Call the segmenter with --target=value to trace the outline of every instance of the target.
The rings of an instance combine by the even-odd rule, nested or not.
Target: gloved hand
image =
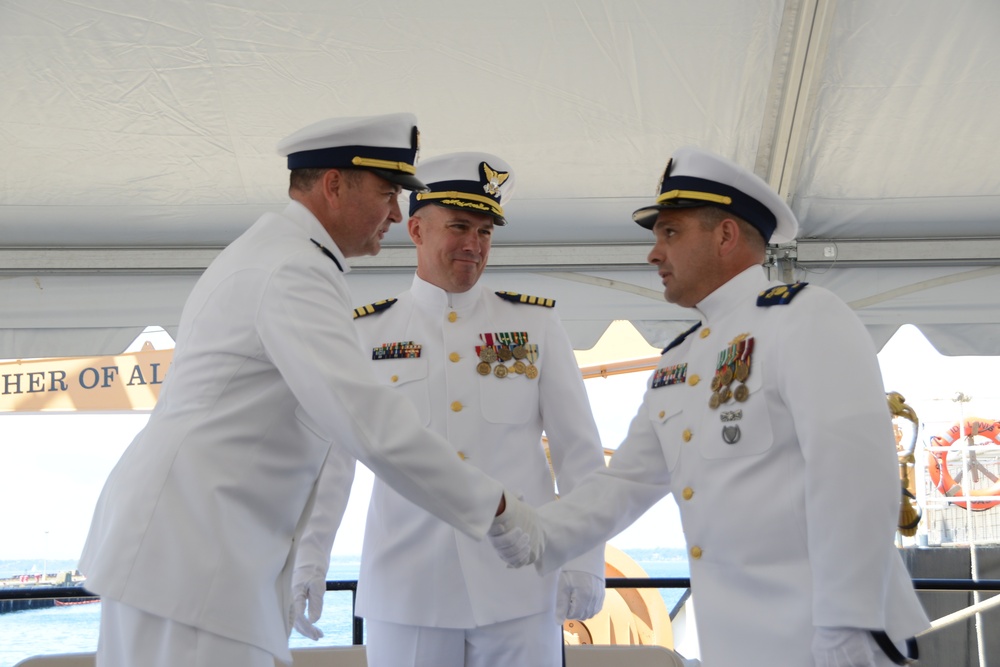
[[[879,667],[884,663],[877,660],[876,652],[877,648],[868,630],[853,628],[816,627],[814,631],[812,646],[812,651],[816,667]]]
[[[606,592],[604,578],[596,576],[589,572],[574,570],[562,570],[560,574],[557,595],[556,611],[558,620],[563,621],[567,619],[580,620],[586,620],[599,612],[603,604]]]
[[[324,633],[314,625],[321,617],[326,584],[325,573],[318,572],[318,567],[311,565],[297,566],[293,573],[292,583],[294,627],[300,634],[315,641],[323,637]],[[308,606],[308,616],[305,614]]]
[[[495,517],[487,535],[500,556],[510,567],[516,568],[535,562],[544,548],[544,537],[537,521],[537,516],[533,508],[522,500],[505,493],[505,508],[503,513]]]

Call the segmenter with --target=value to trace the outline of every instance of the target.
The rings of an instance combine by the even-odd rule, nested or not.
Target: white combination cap
[[[378,116],[334,118],[316,122],[279,141],[277,148],[279,155],[287,156],[289,169],[310,168],[352,168],[369,170],[391,182],[410,190],[423,190],[425,186],[415,175],[415,167],[419,144],[419,132],[416,125],[416,116],[410,113],[399,113]]]
[[[655,204],[635,210],[633,219],[648,230],[653,228],[660,210],[670,208],[717,207],[732,213],[755,227],[770,244],[791,242],[798,233],[798,222],[784,199],[763,180],[748,170],[724,158],[695,147],[684,147],[676,151],[668,161],[659,185]]]
[[[512,195],[515,181],[510,165],[496,155],[480,152],[460,152],[429,158],[421,162],[417,170],[417,177],[427,185],[428,191],[410,194],[410,216],[426,204],[434,204],[454,209],[475,211],[492,215],[497,225],[506,225],[503,206]]]

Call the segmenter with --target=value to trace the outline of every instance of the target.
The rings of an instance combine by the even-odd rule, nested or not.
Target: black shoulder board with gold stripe
[[[354,309],[353,314],[354,319],[383,311],[387,309],[398,301],[395,297],[359,307]]]
[[[555,300],[547,298],[527,295],[503,291],[496,291],[496,295],[503,299],[507,300],[511,302],[541,306],[551,308],[555,306]]]
[[[681,334],[670,343],[661,351],[661,355],[666,353],[666,352],[682,343],[686,338],[689,335],[700,327],[702,323],[698,322],[690,328]]]
[[[809,284],[805,282],[797,282],[792,284],[780,285],[761,292],[758,296],[756,305],[760,307],[765,307],[788,304],[794,297]]]

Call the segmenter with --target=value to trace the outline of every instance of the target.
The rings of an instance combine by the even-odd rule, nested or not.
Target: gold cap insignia
[[[487,182],[483,187],[485,193],[495,196],[499,195],[499,187],[509,178],[509,172],[502,172],[492,169],[485,161],[480,164]]]

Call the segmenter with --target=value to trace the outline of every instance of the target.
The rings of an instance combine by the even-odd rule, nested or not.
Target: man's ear
[[[339,199],[340,191],[344,181],[342,172],[338,169],[329,169],[321,176],[321,185],[323,197],[332,202]]]
[[[719,244],[718,249],[721,256],[725,256],[730,254],[738,248],[743,231],[738,223],[734,220],[730,218],[725,218],[717,226]]]
[[[421,225],[422,221],[420,217],[413,215],[408,220],[408,229],[409,235],[414,244],[418,246],[423,242]]]

